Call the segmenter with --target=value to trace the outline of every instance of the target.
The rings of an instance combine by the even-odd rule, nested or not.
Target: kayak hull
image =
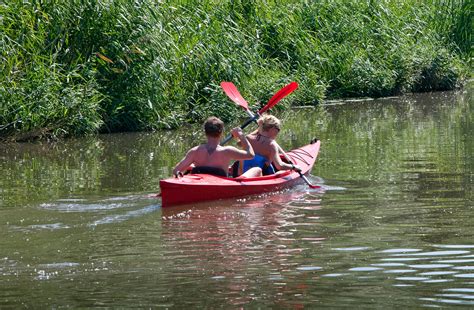
[[[179,178],[169,178],[160,181],[160,185],[162,201],[162,207],[169,207],[177,205],[207,201],[240,197],[281,190],[292,186],[303,181],[299,174],[295,171],[281,171],[274,174],[260,177],[250,178],[229,178],[204,174],[189,174]],[[318,156],[320,145],[320,141],[314,142],[286,153],[293,163],[301,167],[303,174],[308,174],[311,170]]]

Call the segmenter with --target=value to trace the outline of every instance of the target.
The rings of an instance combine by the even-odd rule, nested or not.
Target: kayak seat
[[[235,161],[229,168],[229,175],[233,177],[231,178],[235,178],[239,176],[239,161]]]
[[[194,174],[208,174],[218,176],[227,177],[227,174],[223,169],[215,167],[205,166],[196,166],[198,167],[193,167],[191,173]]]
[[[230,166],[229,171],[230,169],[229,174],[230,175],[234,178],[238,177],[239,175],[239,170],[240,162],[238,161],[236,161]],[[276,170],[273,166],[273,164],[264,164],[262,170],[262,175],[269,175],[274,174]],[[248,170],[248,169],[252,167],[248,167],[244,161],[244,171]]]

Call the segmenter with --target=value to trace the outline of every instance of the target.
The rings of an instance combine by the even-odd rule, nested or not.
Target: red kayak
[[[168,207],[176,205],[206,201],[239,197],[281,190],[294,185],[303,181],[304,176],[293,170],[279,171],[274,174],[259,177],[249,178],[232,178],[217,176],[206,174],[189,174],[179,178],[170,178],[160,181],[160,185],[162,201],[162,207]],[[311,170],[318,156],[320,145],[319,140],[307,145],[293,150],[286,153],[293,163],[299,166],[302,170],[302,174],[308,174]]]

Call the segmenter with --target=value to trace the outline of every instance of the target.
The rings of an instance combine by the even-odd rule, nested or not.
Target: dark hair
[[[212,116],[214,117],[209,117],[204,124],[204,129],[207,136],[215,137],[219,137],[222,133],[224,129],[224,124],[219,118]]]

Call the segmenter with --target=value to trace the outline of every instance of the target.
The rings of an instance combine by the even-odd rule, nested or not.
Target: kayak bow
[[[281,190],[294,185],[303,181],[298,172],[291,170],[279,171],[275,174],[251,178],[231,178],[216,176],[205,174],[189,174],[179,178],[169,178],[160,181],[160,185],[162,201],[162,207],[168,207],[176,205],[239,197]],[[293,163],[302,169],[301,174],[308,174],[311,170],[318,156],[320,145],[320,141],[313,141],[312,143],[285,153]]]

